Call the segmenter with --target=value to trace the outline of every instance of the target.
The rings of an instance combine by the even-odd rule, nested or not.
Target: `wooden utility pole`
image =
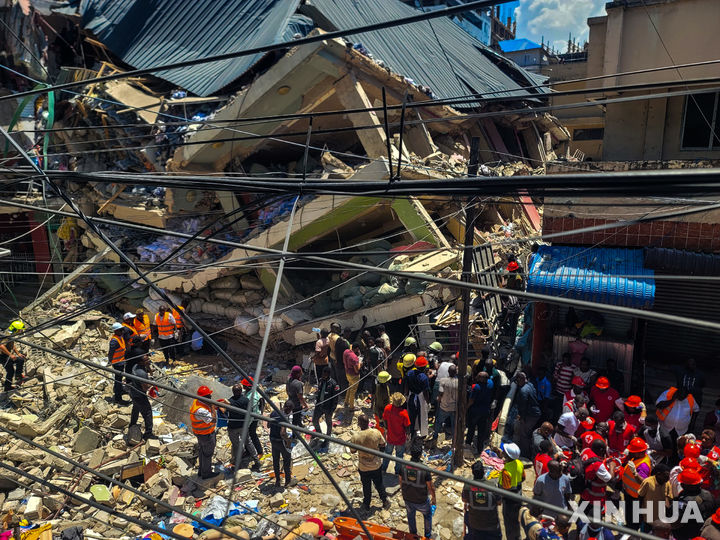
[[[466,422],[467,378],[469,335],[470,289],[464,288],[461,294],[461,301],[462,305],[460,331],[458,369],[457,373],[458,383],[454,440],[453,463],[455,468],[462,466],[464,462],[464,435]],[[461,281],[470,282],[473,258],[474,234],[476,215],[475,197],[470,197],[467,202],[465,213],[465,230]],[[479,165],[479,151],[480,141],[478,137],[473,137],[471,141],[470,156],[468,167],[468,177],[477,176]]]

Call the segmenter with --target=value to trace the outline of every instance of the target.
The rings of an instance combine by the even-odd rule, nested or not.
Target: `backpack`
[[[593,457],[583,461],[579,456],[569,461],[567,473],[571,479],[571,485],[572,493],[579,494],[587,488],[589,483],[586,478],[585,471],[588,466],[594,463],[600,462],[603,460],[598,457]]]

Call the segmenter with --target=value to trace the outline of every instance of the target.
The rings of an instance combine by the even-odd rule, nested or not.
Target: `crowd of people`
[[[579,336],[551,369],[519,371],[513,378],[515,391],[502,445],[488,448],[491,425],[511,385],[487,353],[470,363],[465,379],[458,376],[457,353],[445,350],[439,342],[422,344],[410,336],[394,348],[383,325],[368,331],[364,326],[355,333],[335,323],[319,333],[308,365],[292,367],[286,385],[287,401],[270,418],[280,421],[285,416],[300,427],[308,415],[316,432],[332,435],[333,423],[358,424],[350,440],[357,445],[421,463],[424,456],[453,440],[457,407],[466,411],[466,431],[461,435],[480,458],[472,467],[475,479],[494,483],[506,492],[522,493],[528,465],[534,470],[533,499],[569,510],[571,501],[599,504],[601,516],[625,503],[624,513],[615,515],[618,521],[636,530],[678,540],[720,537],[720,468],[720,401],[697,430],[704,378],[692,359],[678,373],[676,384],[663,392],[649,408],[640,396],[626,393],[626,379],[612,358],[597,372],[585,355],[587,346]],[[127,388],[133,403],[131,425],[144,416],[147,437],[153,437],[148,394],[152,387],[132,380],[124,386],[121,378],[127,371],[147,377],[150,327],[155,326],[167,363],[175,360],[181,329],[182,307],[162,308],[151,325],[145,313],[128,314],[114,326],[107,359],[116,370],[115,399],[123,404],[122,392]],[[522,527],[530,538],[568,535],[566,516],[476,487],[464,489],[466,539],[501,538],[501,518],[506,538],[519,538]],[[416,513],[422,514],[425,536],[431,536],[436,497],[431,477],[421,468],[397,465],[392,468],[401,485],[410,533],[418,533]],[[212,477],[217,416],[223,409],[197,400],[191,405],[191,428],[199,440],[199,477]],[[371,512],[373,487],[384,507],[389,505],[384,475],[389,472],[390,459],[360,451],[357,458],[365,511]],[[268,425],[276,486],[281,489],[293,484],[290,447],[297,434],[272,422]],[[265,405],[252,392],[252,380],[244,379],[234,387],[229,405],[262,413]],[[252,421],[242,454],[257,467],[264,450],[257,435],[257,421]],[[673,504],[697,506],[700,519],[685,521],[676,518],[670,526],[661,520]],[[230,409],[228,430],[235,458],[238,454],[245,415]],[[616,537],[610,529],[582,523],[574,530],[581,539]],[[503,460],[500,475],[488,481],[487,457]],[[458,404],[458,384],[467,384],[467,402]],[[199,398],[212,398],[212,390],[203,386],[198,391]],[[643,513],[633,512],[632,502],[651,507]],[[327,440],[314,440],[317,451],[328,449]]]

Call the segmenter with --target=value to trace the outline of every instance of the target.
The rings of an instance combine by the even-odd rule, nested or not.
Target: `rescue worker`
[[[202,479],[214,477],[212,463],[216,442],[216,436],[217,406],[194,399],[190,408],[190,413],[191,427],[198,440],[198,445],[199,467],[198,476]],[[197,395],[204,398],[212,399],[212,390],[204,385],[198,388]]]
[[[139,337],[138,345],[145,354],[149,352],[152,335],[151,330],[151,326],[149,318],[142,307],[141,307],[136,310],[135,316],[132,323]]]
[[[517,494],[522,494],[522,484],[525,478],[524,468],[523,463],[519,460],[521,454],[520,449],[515,443],[502,443],[500,449],[505,462],[499,481],[499,487]],[[520,538],[520,532],[519,515],[521,503],[515,500],[507,499],[503,499],[503,506],[502,511],[505,528],[505,538],[512,539]]]
[[[177,335],[176,355],[181,357],[185,355],[187,350],[187,343],[189,335],[188,327],[184,319],[185,311],[189,302],[188,299],[184,299],[179,305],[172,309],[172,315],[175,320]]]
[[[643,481],[651,475],[652,469],[651,461],[647,453],[648,445],[645,440],[639,437],[634,437],[627,446],[628,456],[621,477],[624,492],[626,504],[631,504],[635,501],[639,501],[639,494],[638,492]],[[629,520],[628,526],[634,529],[639,529],[640,525],[639,521]]]
[[[132,312],[128,312],[124,314],[122,324],[124,328],[123,338],[124,338],[126,346],[126,362],[125,373],[132,373],[133,368],[138,362],[144,353],[140,347],[141,339],[136,330],[133,323],[135,316]]]
[[[157,390],[152,384],[133,379],[128,384],[133,405],[132,407],[129,426],[136,425],[140,415],[142,415],[145,429],[143,436],[145,440],[158,438],[152,433],[153,421],[152,408],[147,395],[153,395],[157,396]],[[133,367],[132,374],[138,377],[149,379],[152,371],[150,359],[147,354],[139,358]]]
[[[498,506],[501,501],[499,496],[492,492],[487,491],[477,487],[466,485],[462,492],[462,499],[464,503],[465,511],[464,521],[466,528],[465,540],[472,540],[501,539],[500,520],[498,514]],[[473,479],[478,482],[485,482],[484,467],[483,462],[479,460],[472,465]]]
[[[390,388],[388,383],[391,379],[390,373],[386,371],[381,371],[376,378],[376,385],[373,397],[373,409],[376,425],[383,435],[386,436],[384,423],[382,417],[385,409],[390,403]]]
[[[110,327],[113,334],[109,341],[108,357],[108,361],[115,372],[113,390],[114,398],[114,402],[121,405],[127,405],[131,402],[124,399],[123,394],[127,392],[122,384],[126,366],[125,359],[127,348],[124,336],[126,329],[121,323],[116,322]]]
[[[6,392],[21,384],[23,375],[24,365],[26,358],[18,348],[16,342],[6,341],[0,345],[0,362],[5,370],[4,392]],[[8,329],[8,334],[12,335],[22,333],[25,328],[25,324],[19,320],[12,321]],[[15,380],[15,386],[11,383]]]
[[[175,336],[176,326],[176,322],[166,305],[161,305],[155,317],[155,325],[157,329],[159,345],[163,352],[165,360],[169,366],[176,358],[176,341]]]
[[[406,376],[409,394],[407,404],[408,412],[413,433],[417,433],[424,438],[428,436],[428,411],[430,399],[430,383],[426,371],[428,364],[426,357],[420,356],[415,361],[415,368],[409,371]]]
[[[697,522],[695,519],[689,519],[685,522],[681,522],[678,526],[673,529],[673,536],[678,540],[690,540],[698,537],[705,520],[712,515],[715,509],[714,500],[711,494],[706,490],[701,487],[702,481],[702,477],[696,470],[690,469],[685,469],[678,476],[678,480],[681,487],[680,493],[676,499],[679,509],[680,516],[683,515],[688,504],[696,504],[702,517],[702,521]]]
[[[424,519],[424,537],[431,538],[432,534],[432,506],[436,506],[436,497],[431,475],[426,471],[407,465],[399,465],[398,479],[401,487],[401,491],[406,510],[409,533],[417,535],[416,513],[420,512]],[[410,453],[412,462],[421,463],[423,450],[421,445],[414,445]]]
[[[581,458],[584,463],[583,471],[585,488],[581,493],[581,500],[593,502],[597,501],[604,504],[607,494],[607,486],[613,478],[613,475],[606,464],[605,460],[607,455],[607,446],[604,440],[600,439],[596,439],[581,453]]]

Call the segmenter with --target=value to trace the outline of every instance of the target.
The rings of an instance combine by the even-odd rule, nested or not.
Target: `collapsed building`
[[[105,171],[274,178],[331,178],[345,181],[466,177],[471,137],[479,139],[483,175],[543,174],[544,163],[567,153],[568,132],[549,114],[532,110],[548,102],[542,81],[473,39],[448,19],[442,18],[370,33],[327,39],[267,53],[196,65],[145,76],[91,84],[53,98],[39,98],[26,123],[35,123],[36,137],[50,140],[37,155],[48,167],[79,172]],[[72,38],[77,56],[48,58],[43,69],[53,80],[80,80],[199,56],[235,51],[416,14],[414,9],[398,1],[374,0],[358,5],[351,0],[238,1],[235,12],[203,0],[186,10],[162,1],[138,17],[139,1],[110,2],[98,0],[58,6],[13,5],[4,13],[34,29],[52,27],[63,32],[38,32],[53,43]],[[457,200],[419,195],[407,198],[323,195],[301,197],[290,231],[289,250],[301,253],[333,251],[350,261],[447,277],[457,275],[464,232],[464,209]],[[315,340],[315,329],[336,321],[348,327],[403,321],[404,327],[454,301],[458,291],[419,280],[401,281],[372,273],[361,274],[318,267],[300,260],[289,261],[280,287],[279,316],[273,321],[272,348],[283,351]],[[283,246],[293,198],[266,199],[255,193],[117,184],[108,181],[84,182],[67,181],[65,187],[87,214],[188,233],[211,230],[225,239],[264,248]],[[172,257],[148,276],[175,299],[189,298],[189,311],[208,331],[219,332],[230,349],[251,353],[259,347],[277,274],[273,265],[250,260],[253,250],[201,244]],[[79,239],[75,251],[52,250],[78,264],[92,256],[94,265],[81,267],[85,294],[121,289],[136,275],[122,273],[118,257],[79,221],[67,221]],[[482,205],[476,228],[476,243],[534,232],[540,229],[540,213],[529,197],[521,194]],[[129,235],[119,226],[104,229],[145,270],[163,260],[183,242],[180,238],[150,234]],[[120,312],[143,305],[153,314],[161,301],[140,283],[128,289],[114,304]],[[495,248],[483,270],[499,267],[505,255]],[[23,89],[19,74],[7,83]],[[237,15],[253,8],[253,17]],[[232,222],[223,213],[239,214]],[[171,10],[173,18],[158,16]]]

